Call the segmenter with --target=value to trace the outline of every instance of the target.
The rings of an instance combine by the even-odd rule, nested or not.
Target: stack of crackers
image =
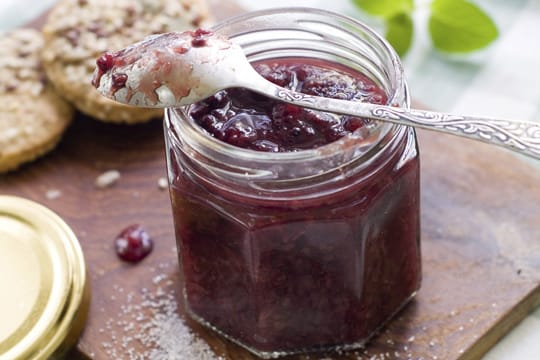
[[[135,108],[116,103],[101,96],[91,84],[92,75],[95,68],[95,61],[103,52],[119,50],[152,34],[209,26],[210,18],[207,4],[202,0],[60,0],[52,10],[42,31],[30,29],[19,29],[0,35],[0,122],[0,173],[16,169],[22,164],[31,161],[53,149],[62,137],[77,110],[96,119],[106,122],[132,124],[144,122],[161,117],[161,110]]]

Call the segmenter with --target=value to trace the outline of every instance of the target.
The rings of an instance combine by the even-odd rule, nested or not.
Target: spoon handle
[[[403,108],[317,97],[291,91],[281,88],[275,88],[273,92],[275,98],[293,104],[319,110],[385,121],[397,124],[410,126],[442,132],[498,145],[540,160],[540,123],[515,120],[504,120],[462,115],[455,115],[430,111]]]

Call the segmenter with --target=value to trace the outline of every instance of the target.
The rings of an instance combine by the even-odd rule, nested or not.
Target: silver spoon
[[[93,83],[101,94],[119,102],[135,106],[163,108],[188,105],[204,99],[223,89],[235,87],[242,87],[288,103],[312,109],[372,119],[447,133],[501,146],[540,160],[540,123],[515,120],[506,120],[464,115],[455,115],[431,111],[402,108],[312,96],[292,91],[278,86],[261,77],[250,64],[241,48],[229,39],[203,30],[192,32],[175,32],[152,36],[117,53],[102,55],[97,61],[98,67],[94,74]]]

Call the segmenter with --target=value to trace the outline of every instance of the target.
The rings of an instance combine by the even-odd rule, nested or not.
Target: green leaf
[[[400,13],[388,19],[386,23],[386,38],[394,48],[399,55],[402,56],[406,54],[410,47],[412,43],[414,28],[413,20],[409,14],[405,13]]]
[[[498,30],[492,19],[477,6],[466,0],[433,0],[431,7],[431,15],[429,21],[429,31],[434,45],[437,49],[448,52],[469,52],[480,49],[488,45],[498,37]]]
[[[407,13],[411,12],[414,6],[413,0],[352,0],[358,7],[369,14],[388,18],[395,15],[399,13]]]

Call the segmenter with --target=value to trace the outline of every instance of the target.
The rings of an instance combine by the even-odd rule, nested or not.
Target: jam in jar
[[[419,235],[419,160],[414,129],[354,117],[320,112],[282,103],[244,89],[228,89],[190,107],[166,110],[165,128],[170,189],[186,308],[189,315],[258,355],[267,358],[307,351],[359,348],[412,297],[420,286],[421,273]],[[275,84],[314,95],[400,106],[410,105],[398,57],[381,38],[354,20],[320,10],[292,9],[252,13],[217,26],[215,31],[224,33],[240,43],[257,71]]]

